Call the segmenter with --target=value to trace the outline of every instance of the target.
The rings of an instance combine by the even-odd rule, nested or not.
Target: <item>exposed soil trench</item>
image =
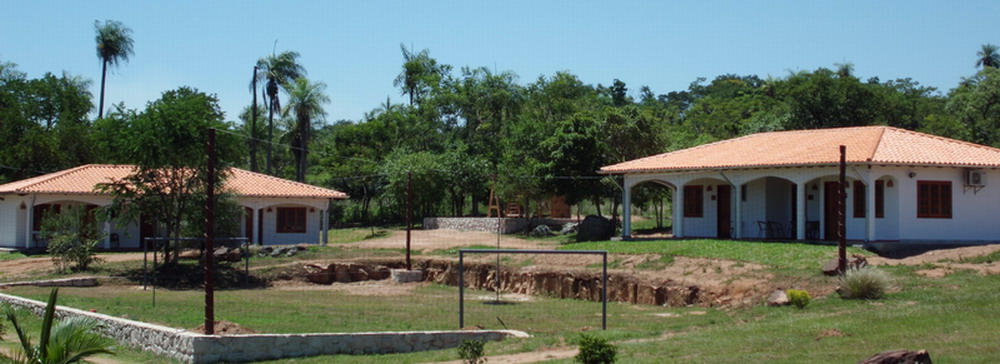
[[[662,274],[645,274],[641,271],[608,270],[608,301],[676,307],[691,306],[737,306],[759,302],[769,290],[764,283],[766,277],[744,279],[715,284],[702,285],[681,279],[662,278]],[[586,269],[562,267],[558,269],[547,269],[539,266],[515,267],[501,265],[499,277],[496,272],[496,265],[483,262],[466,262],[464,276],[465,287],[493,291],[498,278],[500,293],[600,301],[602,288],[600,269]],[[321,284],[347,283],[374,280],[384,280],[390,278],[390,269],[404,268],[403,263],[397,260],[357,260],[350,262],[336,262],[326,265],[316,265],[308,270],[304,267],[293,275]],[[445,259],[414,260],[414,268],[425,271],[423,281],[456,286],[459,281],[458,262]]]

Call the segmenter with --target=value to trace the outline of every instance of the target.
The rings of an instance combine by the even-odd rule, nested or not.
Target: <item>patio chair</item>
[[[783,227],[780,223],[772,221],[767,221],[768,228],[771,233],[771,238],[786,238]]]
[[[772,231],[769,223],[765,221],[757,220],[756,224],[758,228],[758,238],[768,238],[773,235],[773,231]]]

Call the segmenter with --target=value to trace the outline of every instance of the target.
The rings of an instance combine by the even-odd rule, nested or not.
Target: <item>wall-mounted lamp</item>
[[[22,208],[22,210],[26,209],[26,204],[22,201],[20,205],[19,206],[21,210]]]
[[[707,188],[707,191],[710,192],[714,189],[712,187],[710,184]]]
[[[914,172],[909,172],[908,174],[909,178],[913,179],[916,175],[916,173]]]
[[[268,207],[266,211],[268,212],[272,212],[272,208],[270,207]]]
[[[309,211],[311,213],[315,212],[315,208],[310,208]]]
[[[890,188],[894,186],[893,180],[888,180],[886,183],[886,187],[890,187]]]
[[[813,184],[811,188],[813,191],[817,191],[818,189],[818,184]]]

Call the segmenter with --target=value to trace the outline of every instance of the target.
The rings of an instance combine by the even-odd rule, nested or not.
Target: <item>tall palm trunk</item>
[[[269,107],[268,130],[268,144],[266,156],[266,174],[272,175],[272,167],[273,129],[273,117],[274,111],[272,107]]]
[[[253,96],[251,114],[251,134],[250,157],[250,167],[251,171],[256,172],[258,171],[258,167],[256,154],[257,148],[257,136],[256,132],[257,114],[257,95],[256,84],[258,69],[255,65],[253,69],[252,88],[253,92]]]
[[[105,90],[106,75],[107,67],[107,61],[102,61],[102,66],[101,92],[100,99],[99,112],[98,119],[104,118],[103,117],[104,106]]]

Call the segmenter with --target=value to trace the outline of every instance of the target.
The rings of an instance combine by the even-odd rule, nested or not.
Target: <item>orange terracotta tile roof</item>
[[[61,171],[0,185],[0,194],[56,193],[63,194],[85,194],[90,195],[101,194],[94,189],[97,184],[111,182],[125,177],[133,171],[134,165],[112,165],[90,164]],[[345,199],[348,197],[345,193],[235,168],[233,168],[225,186],[239,196],[268,197],[285,197]]]
[[[1000,167],[1000,149],[887,126],[867,126],[840,128],[771,132],[754,134],[602,167],[599,172],[605,174],[641,173],[665,171],[830,165],[839,163],[839,145],[847,146],[846,162],[879,165],[918,165],[993,168]]]

